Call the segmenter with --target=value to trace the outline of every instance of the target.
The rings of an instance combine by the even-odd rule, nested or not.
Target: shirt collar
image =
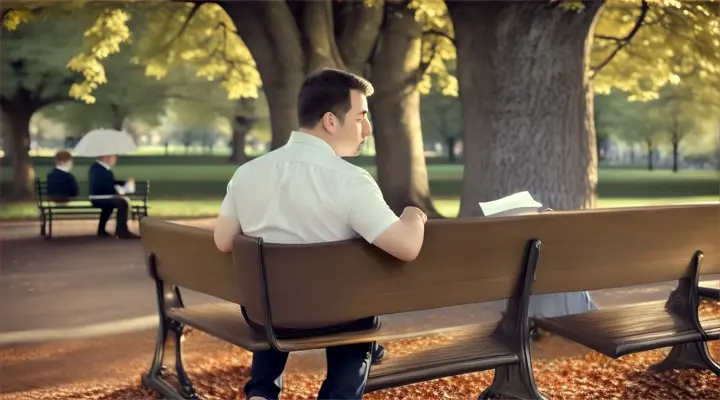
[[[108,170],[112,169],[111,168],[108,164],[102,161],[98,160],[96,160],[96,162]]]
[[[69,166],[63,165],[57,165],[55,168],[64,172],[68,173],[70,172],[70,168],[67,167]]]
[[[324,140],[310,134],[298,131],[293,131],[287,143],[290,144],[298,144],[305,145],[317,148],[326,151],[332,152],[332,154],[336,154],[330,145]]]

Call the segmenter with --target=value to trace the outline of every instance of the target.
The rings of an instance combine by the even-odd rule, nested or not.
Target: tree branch
[[[434,42],[432,46],[430,56],[426,62],[421,62],[415,73],[410,76],[408,83],[415,85],[417,85],[425,74],[435,57],[437,53],[437,46],[438,48],[437,42]]]
[[[166,43],[159,51],[161,53],[169,49],[174,42],[186,31],[192,19],[201,7],[205,2],[203,1],[198,1],[193,3],[193,5],[184,22],[177,34]]]
[[[454,38],[446,32],[441,31],[433,29],[431,30],[423,31],[423,35],[433,35],[443,37],[450,41],[455,47],[456,43],[456,42]]]
[[[606,67],[619,52],[628,45],[643,25],[649,9],[649,5],[647,0],[642,0],[640,12],[635,24],[629,33],[624,38],[616,40],[618,43],[616,47],[607,58],[598,65],[591,68],[592,70],[591,78],[595,76],[605,67]]]

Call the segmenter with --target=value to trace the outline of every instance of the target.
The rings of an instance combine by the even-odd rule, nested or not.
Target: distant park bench
[[[46,182],[36,178],[35,185],[36,200],[40,225],[40,235],[51,239],[53,228],[53,220],[64,220],[84,218],[88,216],[100,215],[100,209],[93,206],[89,199],[72,199],[66,203],[61,199],[53,199],[48,195]],[[137,220],[148,215],[148,200],[150,185],[150,181],[137,181],[135,185],[135,192],[131,194],[126,195],[131,201],[131,207],[129,208],[128,219]]]
[[[581,323],[591,328],[590,336],[613,343],[619,330],[605,328],[634,315],[634,332],[646,341],[642,345],[624,349],[625,353],[666,346],[689,344],[704,357],[700,366],[718,372],[717,365],[710,359],[704,342],[719,337],[720,321],[700,321],[697,311],[698,267],[687,263],[697,250],[705,250],[703,273],[720,273],[720,237],[711,234],[709,216],[720,209],[715,205],[547,213],[523,217],[440,220],[428,221],[422,253],[411,263],[401,262],[360,240],[310,245],[279,245],[240,235],[236,239],[233,255],[216,251],[211,231],[148,218],[140,220],[142,240],[151,276],[155,279],[160,320],[158,342],[150,370],[143,378],[143,384],[169,398],[195,398],[195,392],[183,368],[180,341],[185,324],[253,352],[273,348],[282,351],[302,351],[344,344],[393,340],[393,334],[376,318],[373,325],[355,330],[303,333],[302,328],[325,326],[377,316],[508,299],[503,317],[499,322],[466,321],[466,325],[445,332],[453,339],[407,355],[391,356],[372,366],[366,392],[494,368],[496,378],[480,397],[543,398],[536,387],[531,366],[528,309],[530,293],[546,293],[626,286],[681,278],[681,288],[695,294],[680,310],[673,305],[647,316],[647,308],[599,310]],[[585,328],[564,317],[534,320],[537,324],[585,344],[571,332]],[[173,335],[179,390],[166,381],[163,361],[168,334]],[[180,287],[216,297],[219,303],[184,307]],[[585,345],[615,357],[616,353],[590,342]],[[654,317],[662,324],[670,318],[675,324],[658,329]],[[677,363],[672,353],[664,364]],[[244,315],[262,329],[250,327]],[[418,336],[433,333],[417,331]]]

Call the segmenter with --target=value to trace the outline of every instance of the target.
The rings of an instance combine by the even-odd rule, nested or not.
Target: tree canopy
[[[669,83],[676,84],[684,80],[697,89],[720,87],[720,6],[714,1],[683,2],[674,0],[608,0],[598,21],[594,37],[592,55],[592,65],[595,69],[594,84],[596,92],[607,93],[613,87],[629,93],[631,100],[648,100],[657,98],[660,90]],[[716,90],[708,96],[720,104],[720,98]]]
[[[213,2],[172,2],[160,0],[140,3],[135,1],[115,2],[109,7],[107,1],[77,0],[70,2],[30,1],[17,3],[4,17],[4,26],[12,31],[32,19],[48,19],[69,11],[83,16],[79,23],[85,23],[84,44],[67,63],[68,69],[81,73],[85,80],[72,85],[70,96],[91,103],[96,102],[94,91],[109,81],[106,71],[108,58],[133,41],[134,62],[143,67],[148,76],[162,78],[174,68],[187,67],[194,69],[199,77],[220,81],[228,93],[228,98],[258,97],[258,89],[262,84],[253,57],[238,34],[233,22],[223,8]],[[443,1],[411,0],[408,5],[416,10],[415,17],[423,25],[423,68],[418,87],[422,93],[428,93],[434,81],[445,95],[458,95],[456,78],[447,72],[445,61],[454,59],[455,53],[452,42],[452,26]],[[379,0],[365,0],[365,7],[379,7],[384,2]]]
[[[93,91],[108,81],[104,61],[128,42],[135,41],[137,50],[134,60],[151,76],[164,77],[173,67],[192,66],[200,77],[220,80],[230,99],[257,96],[257,90],[262,84],[252,56],[237,33],[232,20],[220,6],[212,2],[171,2],[160,0],[148,2],[127,1],[111,3],[89,0],[77,0],[65,2],[37,1],[10,2],[4,22],[7,29],[13,29],[34,18],[49,18],[68,11],[74,11],[86,25],[84,46],[67,64],[69,68],[82,74],[85,80],[72,86],[70,95],[88,102],[94,102]],[[631,99],[649,100],[657,97],[658,91],[667,83],[676,83],[682,79],[699,80],[698,87],[716,87],[720,82],[720,18],[717,4],[711,1],[685,2],[674,0],[607,0],[597,23],[591,55],[595,90],[606,94],[613,86],[631,94]],[[443,1],[429,0],[412,0],[407,4],[416,10],[416,18],[423,24],[423,59],[425,71],[418,86],[422,93],[428,93],[434,81],[446,95],[457,95],[457,82],[452,74],[447,73],[446,62],[455,58],[452,24]],[[583,2],[562,2],[566,12],[582,12]],[[366,6],[377,7],[383,5],[383,0],[365,0]],[[430,79],[433,74],[440,79]]]

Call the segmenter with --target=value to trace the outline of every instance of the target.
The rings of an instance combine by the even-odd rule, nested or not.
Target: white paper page
[[[125,185],[123,187],[125,191],[126,194],[133,193],[135,192],[135,182],[133,181],[126,181]]]
[[[537,213],[542,204],[536,201],[528,191],[523,191],[497,200],[486,202],[482,202],[478,203],[485,216],[510,216]]]

